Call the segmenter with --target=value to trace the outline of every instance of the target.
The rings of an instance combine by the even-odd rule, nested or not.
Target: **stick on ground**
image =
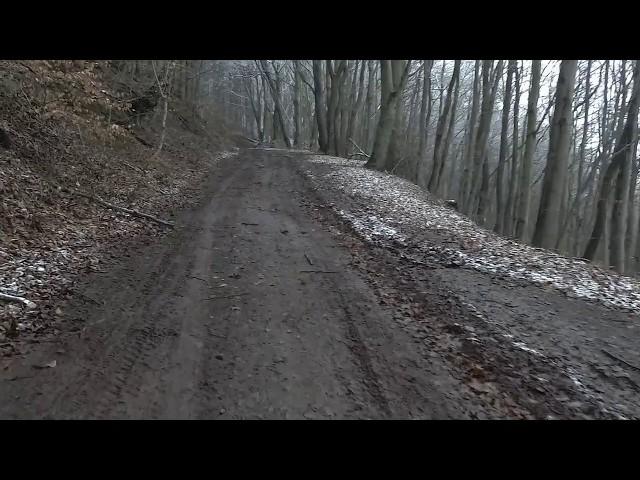
[[[26,307],[31,309],[36,307],[35,303],[25,298],[2,293],[0,293],[0,300],[11,302],[14,302],[21,303],[26,306]]]
[[[119,211],[135,216],[147,219],[166,226],[172,228],[175,226],[173,223],[160,219],[152,215],[141,212],[140,211],[117,206],[105,201],[97,196],[94,196],[81,192],[69,190],[66,190],[71,193],[94,201],[101,205],[114,210]]]
[[[604,353],[611,358],[623,363],[624,364],[636,370],[640,371],[640,367],[639,367],[628,362],[623,359],[618,357],[604,349],[601,349],[603,353]]]
[[[206,300],[213,300],[231,298],[246,295],[249,293],[247,292],[245,292],[243,293],[229,295],[223,296],[210,297],[204,299]]]

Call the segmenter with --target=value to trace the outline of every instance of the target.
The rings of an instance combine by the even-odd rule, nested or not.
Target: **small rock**
[[[218,360],[223,360],[224,358],[222,354],[218,354],[214,357]]]

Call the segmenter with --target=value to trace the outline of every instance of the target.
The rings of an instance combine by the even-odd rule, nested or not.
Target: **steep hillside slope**
[[[160,223],[106,207],[106,203],[169,220],[172,210],[186,206],[192,201],[209,168],[220,154],[233,148],[240,138],[229,131],[221,120],[212,124],[188,113],[189,109],[177,101],[170,104],[164,147],[158,152],[161,123],[160,107],[155,109],[148,84],[119,78],[108,62],[61,61],[0,62],[0,294],[25,298],[34,303],[0,302],[0,341],[50,327],[55,317],[55,302],[49,302],[67,295],[76,275],[88,269],[97,269],[103,255],[126,240],[157,235],[168,227]],[[140,118],[140,99],[147,100],[147,114]],[[0,353],[12,353],[14,346],[7,342]]]

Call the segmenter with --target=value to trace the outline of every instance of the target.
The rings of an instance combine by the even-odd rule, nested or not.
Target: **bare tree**
[[[428,133],[427,126],[430,119],[432,107],[431,80],[431,75],[433,64],[433,60],[424,60],[423,73],[423,87],[421,101],[419,134],[418,151],[416,157],[417,164],[416,169],[416,182],[422,185],[423,177],[423,169],[426,156],[426,151],[428,140]]]
[[[503,234],[509,236],[513,235],[515,216],[515,210],[517,194],[517,188],[519,161],[519,109],[521,93],[521,84],[520,80],[521,74],[516,61],[516,67],[514,72],[515,80],[515,94],[513,115],[512,147],[509,185],[507,201],[507,205],[504,211],[504,215],[503,226],[504,224]]]
[[[560,213],[559,209],[565,186],[570,148],[572,105],[577,65],[577,60],[562,60],[556,91],[556,103],[550,133],[550,141],[541,199],[534,235],[532,241],[534,245],[546,248],[554,248],[560,225]]]
[[[383,170],[389,167],[393,159],[388,159],[388,153],[394,126],[395,118],[400,95],[405,86],[410,65],[410,61],[406,60],[380,60],[382,87],[382,98],[380,119],[377,125],[373,149],[371,157],[367,163],[367,167]]]
[[[626,209],[628,182],[628,167],[635,152],[634,142],[637,142],[638,109],[640,88],[639,74],[640,70],[640,62],[636,61],[634,65],[633,78],[633,89],[629,105],[627,119],[616,143],[613,155],[602,180],[598,194],[596,220],[589,241],[585,250],[584,257],[591,260],[594,256],[606,225],[611,190],[615,183],[613,223],[613,237],[611,247],[611,261],[618,271],[624,271],[625,263],[624,246],[626,214]]]
[[[514,72],[517,68],[517,62],[511,59],[508,64],[507,73],[507,78],[504,92],[502,114],[500,144],[496,183],[496,203],[497,209],[496,218],[497,220],[494,229],[499,234],[503,234],[504,214],[506,207],[503,190],[504,184],[504,172],[506,161],[508,145],[508,135],[509,119],[512,91],[512,84]]]
[[[292,144],[289,136],[287,133],[287,128],[285,122],[285,117],[282,106],[282,102],[280,96],[280,91],[278,83],[278,70],[274,68],[273,75],[266,61],[264,60],[260,60],[263,75],[267,82],[274,104],[274,125],[276,121],[287,147],[291,148]]]
[[[455,105],[452,106],[454,94],[453,91],[458,82],[460,71],[460,60],[456,60],[453,72],[447,90],[446,99],[437,125],[433,160],[432,171],[428,185],[428,189],[433,192],[440,192],[441,177],[444,165],[446,153],[448,146],[447,144],[450,138],[445,137],[445,129],[450,130],[452,128],[447,128],[449,117],[453,120],[455,117]]]

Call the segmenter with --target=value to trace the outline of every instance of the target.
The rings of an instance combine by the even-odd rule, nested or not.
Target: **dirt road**
[[[590,342],[575,334],[571,348],[574,370],[569,369],[563,349],[552,358],[508,340],[514,335],[546,339],[545,352],[564,344],[555,323],[575,329],[582,318],[596,318],[624,326],[630,321],[623,315],[526,285],[519,286],[466,270],[411,261],[410,253],[365,243],[325,207],[329,198],[313,188],[305,174],[304,155],[284,151],[248,149],[217,164],[201,207],[177,215],[177,229],[153,244],[134,247],[82,281],[78,293],[61,309],[60,336],[38,344],[25,356],[15,358],[0,374],[0,418],[109,419],[435,419],[514,418],[616,418],[593,394],[599,392],[626,417],[636,417],[635,379],[602,373],[604,358],[594,359]],[[600,367],[586,385],[575,377],[580,362]],[[524,318],[534,318],[552,332],[526,335],[517,330],[533,328]]]
[[[469,408],[448,398],[461,388],[442,362],[426,358],[415,349],[411,338],[391,320],[391,311],[380,306],[372,290],[348,264],[348,252],[331,232],[310,215],[304,181],[284,156],[251,149],[220,164],[206,203],[178,218],[178,228],[157,244],[136,249],[106,270],[86,279],[80,293],[64,308],[63,333],[55,342],[38,346],[30,355],[11,364],[1,375],[0,418],[149,418],[153,419],[324,418],[469,418]],[[55,368],[35,368],[54,361]]]

